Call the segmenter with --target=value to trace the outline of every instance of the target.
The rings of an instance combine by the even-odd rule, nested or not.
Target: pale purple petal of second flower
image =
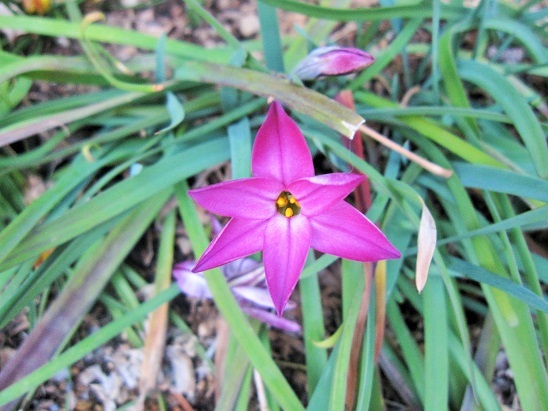
[[[268,291],[264,288],[253,287],[245,286],[237,286],[232,288],[233,293],[261,307],[274,309],[275,308],[270,295]]]
[[[241,258],[243,259],[236,260],[229,263],[223,267],[224,274],[230,284],[231,280],[239,284],[244,282],[240,282],[240,280],[247,282],[247,279],[251,278],[252,279],[262,276],[264,279],[264,269],[261,263],[250,258]]]
[[[255,286],[237,286],[231,288],[234,294],[247,300],[258,306],[270,309],[274,309],[275,307],[270,294],[266,288],[262,288]],[[285,310],[291,310],[296,308],[296,303],[290,300],[286,304]]]
[[[263,240],[268,220],[251,220],[232,218],[223,229],[219,235],[214,238],[197,263],[192,272],[205,271],[217,267],[259,251],[263,248]]]
[[[314,169],[311,154],[304,138],[296,123],[287,115],[282,107],[278,102],[274,101],[271,105],[265,121],[258,131],[252,154],[252,169],[254,177],[273,179],[286,185],[299,178],[310,177],[314,175]]]
[[[356,188],[365,177],[361,175],[346,173],[332,173],[298,180],[292,183],[287,187],[287,191],[291,192],[301,205],[301,213],[306,216],[314,216],[327,211],[341,201]]]
[[[311,247],[318,251],[357,261],[367,262],[388,259],[400,258],[401,254],[375,225],[357,210],[343,200],[329,212],[309,218],[312,229],[312,238]]]
[[[306,217],[299,215],[289,218],[278,215],[269,220],[265,235],[263,258],[264,262],[266,279],[270,293],[278,314],[281,315],[303,269],[311,242],[311,230],[309,221]]]
[[[286,331],[290,332],[299,333],[301,329],[300,325],[295,322],[285,318],[277,316],[264,310],[250,307],[242,307],[243,311],[262,322],[276,328]]]
[[[204,208],[213,213],[225,216],[252,219],[265,219],[271,217],[276,211],[275,202],[279,194],[284,188],[282,184],[274,180],[261,178],[247,178],[243,179],[223,182],[195,190],[190,190],[188,193],[194,200]]]
[[[201,273],[195,273],[191,271],[195,263],[191,261],[187,261],[175,265],[173,269],[173,276],[182,292],[188,296],[193,298],[204,299],[211,299],[212,297],[205,279]]]

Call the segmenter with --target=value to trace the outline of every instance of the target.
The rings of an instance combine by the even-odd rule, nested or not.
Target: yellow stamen
[[[279,196],[277,200],[276,201],[277,206],[281,208],[287,206],[288,202],[287,201],[287,197],[283,196]]]
[[[293,195],[290,192],[284,191],[279,194],[279,195],[275,202],[276,210],[277,208],[278,213],[288,218],[292,217],[296,215],[300,214],[301,207],[299,203]]]

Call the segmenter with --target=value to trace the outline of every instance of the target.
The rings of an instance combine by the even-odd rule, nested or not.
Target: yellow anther
[[[292,217],[296,215],[300,214],[301,207],[298,201],[293,196],[290,192],[284,191],[280,193],[280,194],[276,200],[275,203],[278,213],[288,218]]]
[[[281,208],[281,207],[285,207],[288,203],[287,198],[288,197],[280,195],[276,201],[277,206]]]

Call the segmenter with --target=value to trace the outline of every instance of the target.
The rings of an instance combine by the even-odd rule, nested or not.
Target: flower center
[[[290,192],[284,191],[281,192],[276,201],[276,208],[279,213],[284,216],[289,218],[300,213],[301,207],[299,203],[293,195]]]

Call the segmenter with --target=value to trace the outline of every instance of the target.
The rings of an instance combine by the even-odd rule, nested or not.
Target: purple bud
[[[371,65],[374,61],[374,57],[368,53],[355,48],[347,48],[335,46],[329,47],[321,47],[314,50],[305,58],[298,63],[293,72],[296,76],[302,80],[312,80],[322,76],[332,76],[348,74],[359,71]]]

